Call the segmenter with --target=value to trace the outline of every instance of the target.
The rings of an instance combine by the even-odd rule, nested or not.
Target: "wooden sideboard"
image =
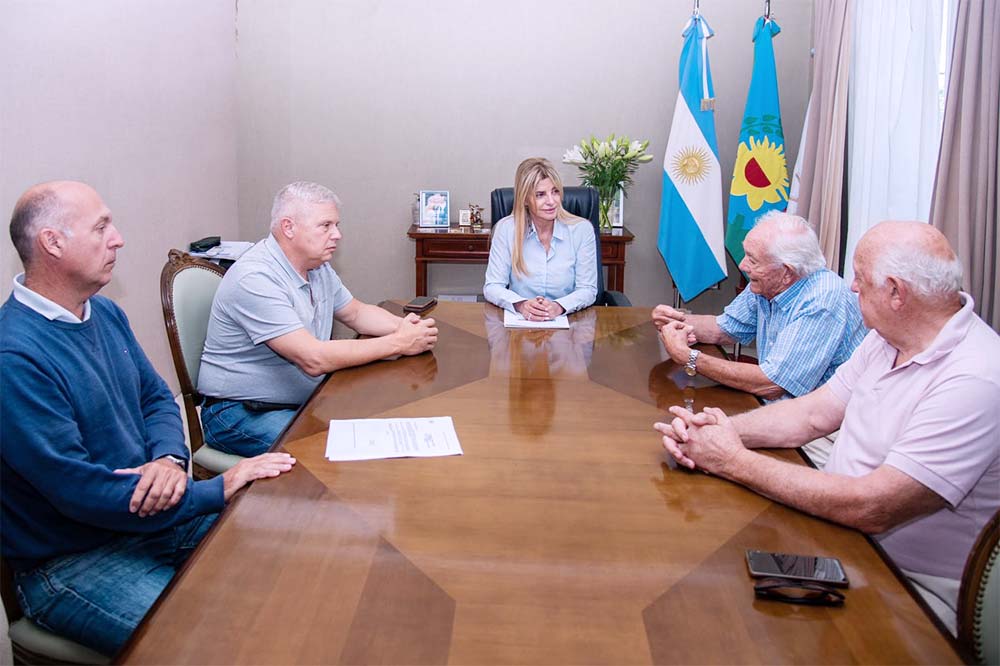
[[[427,266],[434,263],[449,264],[487,264],[489,256],[491,228],[488,224],[481,227],[462,227],[455,225],[444,228],[423,228],[411,224],[407,236],[415,241],[415,296],[427,296]],[[624,292],[624,279],[626,259],[626,245],[634,239],[634,235],[625,227],[611,229],[601,233],[601,259],[608,272],[606,289]]]

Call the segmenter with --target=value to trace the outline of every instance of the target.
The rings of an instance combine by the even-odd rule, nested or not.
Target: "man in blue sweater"
[[[140,348],[120,307],[96,293],[110,281],[117,253],[124,243],[98,193],[83,183],[61,181],[32,186],[16,203],[10,225],[11,237],[26,271],[15,278],[13,294],[0,309],[0,507],[2,555],[13,568],[20,603],[25,614],[39,625],[110,656],[117,652],[235,492],[254,479],[273,477],[291,469],[295,459],[282,452],[247,459],[213,480],[194,482],[187,475],[188,457],[179,412],[168,388]]]

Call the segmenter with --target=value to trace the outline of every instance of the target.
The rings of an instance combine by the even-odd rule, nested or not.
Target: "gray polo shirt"
[[[328,263],[308,272],[308,282],[296,272],[275,239],[270,235],[246,252],[226,273],[214,298],[198,380],[198,389],[203,395],[236,400],[254,400],[276,403],[300,404],[305,401],[323,377],[312,377],[271,350],[265,342],[303,327],[319,340],[330,340],[334,314],[354,298]]]

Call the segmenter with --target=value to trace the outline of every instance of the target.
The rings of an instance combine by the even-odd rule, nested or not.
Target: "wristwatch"
[[[698,350],[691,350],[686,364],[684,370],[688,376],[693,377],[697,374],[696,363],[698,356],[702,353]]]
[[[161,457],[179,466],[182,470],[187,471],[187,462],[185,459],[169,454]]]

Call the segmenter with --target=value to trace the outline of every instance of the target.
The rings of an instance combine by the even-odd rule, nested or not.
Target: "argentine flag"
[[[664,169],[658,247],[682,299],[688,301],[727,276],[724,242],[721,175],[714,121],[714,93],[709,66],[706,40],[714,34],[701,15],[697,13],[692,16],[683,32],[684,42],[679,65],[679,92],[663,164]]]
[[[751,79],[733,172],[725,244],[737,265],[744,259],[743,241],[760,216],[771,210],[787,210],[789,180],[784,149],[784,139],[780,112],[774,53],[772,39],[782,30],[774,20],[762,16],[756,22],[753,35],[754,57]]]

